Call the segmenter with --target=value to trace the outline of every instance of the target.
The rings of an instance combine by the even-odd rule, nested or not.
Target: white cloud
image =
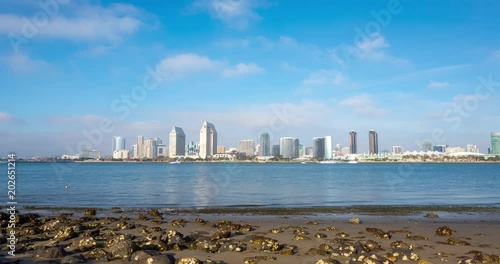
[[[240,76],[245,75],[257,74],[265,72],[265,70],[254,63],[240,63],[232,67],[229,67],[225,69],[221,73],[223,77],[228,78]]]
[[[381,34],[375,33],[364,39],[360,42],[353,46],[347,47],[347,51],[354,56],[362,60],[382,61],[386,61],[398,65],[406,65],[409,63],[407,60],[395,57],[388,54],[383,50],[390,47],[389,43],[385,39]],[[337,55],[333,56],[334,60],[338,61],[340,59]]]
[[[339,85],[344,83],[346,79],[346,77],[340,72],[332,70],[319,70],[314,72],[313,72],[305,79],[302,82],[303,85]]]
[[[261,18],[255,10],[270,5],[264,0],[196,0],[192,6],[194,9],[208,12],[213,17],[224,22],[227,26],[241,30],[247,28],[252,23],[260,20]]]
[[[447,82],[440,82],[432,80],[430,80],[428,86],[428,88],[435,89],[440,89],[449,87],[449,83]]]
[[[0,57],[0,63],[4,64],[12,70],[16,72],[31,72],[37,70],[42,69],[46,70],[52,67],[50,64],[42,60],[38,60],[30,58],[29,56],[25,54],[20,52],[20,53],[13,54],[9,56],[4,57]]]
[[[134,34],[143,24],[142,20],[143,12],[131,5],[125,4],[112,4],[108,7],[84,5],[72,4],[68,4],[71,6],[59,6],[58,11],[53,14],[46,13],[43,9],[39,7],[33,11],[32,16],[24,16],[16,14],[0,14],[0,34],[14,34],[25,39],[33,38],[38,36],[42,37],[57,38],[75,41],[83,41],[100,42],[104,41],[111,42],[116,42],[121,40],[124,36]],[[41,23],[37,22],[35,14],[43,14],[48,18],[46,23]],[[33,32],[29,35],[24,34],[29,29]],[[67,10],[71,10],[71,15]]]
[[[373,99],[370,95],[366,94],[361,94],[354,96],[344,99],[338,105],[352,108],[354,113],[362,115],[377,116],[381,116],[386,114],[387,110],[383,108],[376,107]]]
[[[0,112],[0,124],[7,124],[11,125],[16,124],[24,124],[25,122],[25,121],[19,118],[18,118],[11,114],[6,112]]]
[[[194,73],[215,70],[222,67],[225,63],[216,60],[212,60],[205,56],[199,55],[192,53],[188,53],[186,54],[181,54],[166,58],[161,61],[156,67],[156,71],[163,75],[167,76],[168,79],[173,80],[182,78],[191,73]]]

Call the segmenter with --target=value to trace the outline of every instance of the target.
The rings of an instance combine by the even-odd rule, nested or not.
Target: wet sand
[[[27,223],[17,230],[18,234],[24,229],[36,227],[34,231],[23,236],[22,240],[25,245],[23,252],[17,252],[15,258],[7,255],[4,241],[0,258],[3,264],[15,261],[22,263],[55,261],[60,263],[62,257],[53,259],[37,258],[33,252],[42,246],[64,248],[64,256],[88,256],[88,252],[96,248],[101,248],[108,252],[112,251],[105,242],[123,235],[132,234],[121,237],[135,244],[133,251],[152,249],[175,258],[176,262],[183,258],[196,258],[207,263],[207,259],[224,263],[253,263],[247,258],[257,256],[265,256],[276,260],[264,260],[257,263],[316,263],[321,259],[337,260],[341,263],[380,263],[405,262],[405,255],[415,263],[456,263],[467,260],[471,263],[500,263],[498,256],[500,252],[500,215],[497,208],[470,211],[436,212],[438,218],[425,218],[426,212],[416,212],[412,210],[384,213],[373,210],[363,213],[356,210],[330,213],[326,213],[322,210],[296,210],[289,214],[282,210],[264,210],[256,208],[243,210],[227,209],[159,211],[161,217],[147,211],[135,210],[122,212],[98,211],[96,216],[86,216],[82,210],[33,210],[41,214],[37,222]],[[145,241],[166,236],[170,229],[181,233],[184,240],[175,245],[174,241],[164,240],[169,245],[162,249],[149,245]],[[91,237],[97,242],[95,246],[78,251],[68,246],[82,237]],[[67,240],[55,237],[60,229],[74,225],[79,222],[80,227]],[[132,254],[124,258],[109,256],[110,263],[127,263]],[[228,238],[212,236],[219,230],[231,231]],[[90,225],[100,230],[99,234],[84,231],[91,230]],[[378,258],[380,262],[368,262],[368,256]],[[259,244],[259,238],[265,244],[275,243],[276,247]],[[104,262],[86,257],[87,262]],[[42,226],[53,225],[53,230],[47,227],[44,232]],[[350,223],[355,218],[359,219],[362,223]],[[61,213],[71,213],[71,216],[61,217]],[[364,257],[364,262],[354,262]],[[45,239],[41,239],[41,234],[46,234]],[[90,223],[102,223],[97,226]],[[440,228],[440,235],[435,234]],[[381,249],[374,248],[378,244]]]

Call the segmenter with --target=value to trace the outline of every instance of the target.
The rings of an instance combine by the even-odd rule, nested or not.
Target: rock
[[[136,244],[134,242],[125,240],[117,240],[119,241],[115,241],[109,245],[106,249],[111,255],[111,256],[115,258],[128,259],[131,257],[132,253],[134,253],[138,248]]]
[[[255,256],[251,257],[246,257],[244,260],[244,264],[256,264],[262,261],[275,260],[276,260],[276,257],[272,256]]]
[[[342,263],[337,260],[328,258],[329,259],[321,259],[316,262],[316,264],[340,264]]]
[[[419,264],[434,264],[430,261],[426,260],[420,260],[416,263]]]
[[[175,259],[170,255],[162,255],[161,252],[152,250],[144,250],[140,251],[137,251],[133,253],[130,259],[130,263],[143,264],[153,264],[157,263],[166,264],[173,264],[175,263]]]
[[[63,241],[68,240],[77,236],[77,234],[72,226],[65,226],[61,228],[60,228],[58,232],[56,234],[54,238],[55,239],[61,241]]]
[[[85,215],[91,216],[95,216],[97,212],[96,209],[88,208],[90,209],[86,209],[85,211]]]
[[[428,240],[428,238],[424,236],[418,235],[413,235],[409,234],[405,237],[408,239],[413,240]]]
[[[420,258],[417,254],[408,249],[398,248],[393,248],[392,255],[396,257],[400,260],[407,261],[409,260],[414,261],[418,261]]]
[[[409,245],[402,241],[399,240],[391,243],[391,248],[397,248],[408,249],[408,250],[412,249],[412,246]]]
[[[326,231],[338,231],[338,229],[336,227],[330,226],[329,227],[321,228],[320,227],[317,231],[325,232]]]
[[[180,260],[176,263],[179,264],[202,264],[202,263],[199,259],[195,258],[181,258],[183,259],[178,259]]]
[[[325,252],[331,252],[332,248],[329,244],[327,244],[323,243],[325,244],[320,244],[319,247],[319,249]]]
[[[208,223],[204,220],[200,218],[196,218],[195,221],[195,223],[202,225],[204,225]]]
[[[327,255],[327,252],[324,251],[320,249],[316,248],[310,248],[307,253],[309,255],[318,255],[323,256]]]
[[[282,247],[278,242],[277,240],[266,237],[265,236],[253,235],[249,241],[250,243],[258,246],[260,250],[271,252],[278,251],[282,249]]]
[[[173,230],[163,231],[160,237],[160,240],[168,244],[169,245],[181,244],[185,242],[183,234],[175,230]]]
[[[171,221],[171,225],[174,227],[184,227],[187,222],[185,219],[176,219]]]
[[[432,213],[428,213],[423,217],[430,218],[438,218],[440,217],[436,214]]]
[[[475,253],[474,260],[476,260],[482,263],[500,263],[500,257],[499,255],[489,254],[485,254],[479,251],[476,251]]]
[[[340,232],[336,234],[336,236],[341,237],[349,237],[349,234],[344,232]]]
[[[267,232],[269,233],[273,233],[274,234],[281,233],[284,231],[278,228],[274,228],[276,229],[272,229]]]
[[[140,214],[139,214],[137,218],[138,221],[145,221],[150,220],[147,216]]]
[[[319,224],[315,221],[311,221],[307,222],[307,225],[317,225]]]
[[[370,251],[377,251],[381,250],[381,245],[375,241],[371,240],[367,240],[369,241],[366,241],[365,246],[369,248]]]
[[[151,209],[147,214],[154,217],[157,217],[163,215],[158,211],[160,210],[155,209]]]
[[[32,256],[34,257],[32,258],[60,258],[64,257],[66,253],[62,248],[56,247],[49,247],[47,248],[42,248],[35,250]]]
[[[87,260],[83,255],[79,254],[77,255],[73,255],[64,257],[61,261],[61,264],[69,264],[86,263],[87,261]]]
[[[243,248],[239,245],[233,242],[227,242],[221,245],[220,245],[218,253],[219,252],[239,252],[243,251]]]
[[[116,214],[119,213],[123,213],[124,211],[124,210],[118,207],[112,207],[111,210],[111,212]]]
[[[446,243],[450,245],[455,245],[468,246],[471,244],[467,242],[466,241],[451,237],[449,238],[448,239]]]
[[[435,234],[439,236],[452,236],[453,234],[453,230],[447,226],[441,226],[443,227],[439,227],[436,231]]]
[[[318,238],[322,239],[327,237],[328,236],[322,233],[317,233],[314,235],[317,239]]]
[[[105,262],[109,261],[111,257],[109,253],[102,249],[98,248],[97,248],[90,251],[83,253],[83,256],[87,259],[91,259],[99,261],[105,261]]]
[[[231,235],[231,231],[229,230],[218,230],[212,235],[210,239],[213,240],[218,240],[224,238],[229,238]]]
[[[357,218],[351,218],[348,222],[348,223],[353,224],[361,224],[362,222],[359,218],[355,217]]]
[[[311,240],[311,238],[307,236],[301,235],[295,235],[293,239],[294,240],[298,241],[301,240]]]
[[[294,255],[295,253],[294,249],[296,249],[292,246],[289,246],[285,248],[280,251],[280,255]]]
[[[69,250],[82,251],[80,252],[87,251],[88,251],[96,247],[97,243],[95,239],[92,237],[82,237],[74,240],[68,247]]]
[[[367,227],[366,230],[367,231],[375,235],[376,237],[384,239],[390,239],[391,237],[391,235],[389,233],[385,232],[382,230],[378,228],[373,228]]]

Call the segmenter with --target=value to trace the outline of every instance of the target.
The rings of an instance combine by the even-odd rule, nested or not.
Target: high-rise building
[[[325,157],[325,138],[323,137],[314,137],[313,140],[313,158],[320,159],[324,159]]]
[[[467,144],[465,150],[465,152],[478,153],[479,153],[479,147],[478,149],[477,145],[471,144]]]
[[[156,156],[159,157],[168,157],[169,155],[169,149],[166,145],[162,144],[158,144],[157,147],[157,152]]]
[[[289,159],[294,159],[299,157],[299,141],[297,138],[289,137],[282,137],[284,138],[280,138],[280,154],[282,158]]]
[[[500,155],[500,132],[492,132],[490,133],[491,139],[491,154],[496,155]]]
[[[114,156],[114,151],[117,150],[125,150],[125,138],[124,138],[120,136],[114,136],[112,140],[112,153]]]
[[[272,147],[271,156],[276,156],[274,157],[281,155],[280,152],[280,145],[273,145]]]
[[[349,133],[349,146],[350,154],[357,154],[357,132],[353,130],[352,129]]]
[[[428,152],[433,151],[433,146],[432,142],[426,141],[427,142],[423,142],[422,145],[422,151],[424,152]]]
[[[246,156],[249,157],[254,156],[255,148],[255,141],[253,140],[241,140],[240,142],[239,140],[238,152],[242,155]]]
[[[137,138],[137,156],[134,157],[136,158],[143,158],[144,156],[144,137],[141,135],[140,134]]]
[[[313,148],[314,147],[306,147],[305,150],[305,156],[312,157],[314,153]]]
[[[446,151],[447,146],[445,145],[437,145],[433,146],[433,151],[443,153],[447,152]]]
[[[198,144],[193,141],[190,141],[186,146],[186,154],[189,155],[197,155],[199,152],[199,144]]]
[[[157,154],[158,152],[157,148],[159,143],[161,144],[161,140],[153,138],[148,138],[150,139],[145,140],[143,148],[144,148],[143,152],[144,158],[152,159],[157,158]]]
[[[224,154],[225,152],[225,146],[223,146],[219,145],[218,147],[217,145],[217,154]]]
[[[200,144],[199,148],[200,152],[199,154],[202,159],[205,159],[212,156],[217,153],[217,132],[214,125],[213,124],[208,122],[204,122],[200,131]]]
[[[178,127],[174,127],[171,131],[169,137],[169,156],[173,157],[176,156],[184,156],[185,154],[185,147],[186,141],[185,134],[182,128]]]
[[[392,149],[392,154],[402,154],[403,152],[402,146],[393,146]]]
[[[270,137],[269,133],[264,133],[260,135],[260,150],[259,155],[262,156],[271,156],[271,148]]]
[[[378,134],[374,130],[370,130],[369,133],[369,154],[378,154]]]
[[[325,136],[324,139],[325,140],[324,143],[325,144],[324,151],[324,159],[332,159],[333,157],[333,152],[332,145],[333,147],[332,138],[331,136]]]

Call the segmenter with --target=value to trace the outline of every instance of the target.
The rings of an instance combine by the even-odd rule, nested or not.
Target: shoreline
[[[460,207],[459,212],[450,208],[453,212],[425,212],[435,214],[428,218],[423,214],[395,214],[389,215],[377,210],[366,210],[367,216],[360,211],[339,210],[342,214],[328,212],[304,210],[295,211],[283,210],[266,211],[262,214],[256,214],[255,210],[218,210],[175,211],[148,209],[107,213],[111,211],[86,211],[82,208],[68,209],[37,214],[36,210],[26,213],[21,211],[22,228],[18,229],[20,239],[16,246],[16,256],[8,256],[4,250],[0,255],[0,262],[5,263],[32,263],[36,262],[51,263],[98,263],[102,262],[119,263],[249,263],[271,263],[275,264],[296,263],[308,264],[327,263],[482,263],[500,263],[498,235],[500,228],[499,208],[470,212],[471,207]],[[447,210],[446,207],[428,207],[424,208]],[[7,242],[0,242],[0,247],[5,248]],[[370,262],[356,262],[366,258]],[[187,262],[187,258],[201,261]]]

